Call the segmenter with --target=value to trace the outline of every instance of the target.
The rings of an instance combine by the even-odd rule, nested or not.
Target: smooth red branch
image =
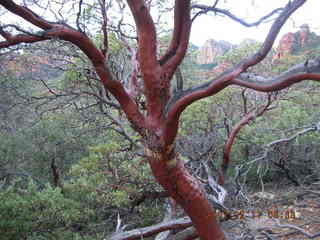
[[[0,49],[5,48],[23,43],[33,43],[45,40],[50,38],[43,37],[33,36],[22,34],[11,36],[13,35],[6,34],[6,41],[4,41],[0,42]]]
[[[320,59],[315,59],[313,60],[309,60],[303,64],[299,64],[291,68],[287,71],[275,77],[267,79],[262,77],[249,74],[242,74],[237,78],[232,80],[232,84],[241,86],[263,92],[268,92],[281,90],[296,83],[300,82],[304,80],[311,80],[320,81]]]
[[[9,0],[3,0],[5,1],[1,1],[0,4],[1,5],[9,11],[16,15],[21,17],[35,26],[36,26],[44,30],[47,30],[53,27],[52,23],[50,23],[39,16],[35,13],[29,9],[25,7],[18,5],[13,1]]]
[[[190,37],[190,33],[192,24],[190,13],[191,9],[191,5],[189,0],[176,0],[175,11],[175,19],[173,39],[172,40],[171,45],[168,50],[166,55],[160,61],[164,62],[164,67],[165,71],[169,76],[171,78],[177,68],[181,63],[184,58],[187,51]]]
[[[63,27],[54,31],[52,30],[47,33],[50,36],[56,36],[64,40],[71,42],[77,46],[85,53],[92,63],[98,75],[106,90],[110,92],[117,100],[126,114],[134,129],[138,131],[142,135],[144,135],[145,119],[143,115],[139,110],[137,103],[130,97],[124,87],[119,81],[115,80],[106,63],[104,55],[101,51],[97,49],[93,42],[83,34],[79,32],[68,28]]]
[[[129,6],[135,21],[137,29],[138,35],[139,60],[142,73],[145,75],[151,74],[157,66],[158,64],[156,57],[157,47],[156,32],[155,25],[151,16],[148,8],[145,4],[145,1],[141,0],[126,0]]]
[[[166,108],[167,119],[165,133],[165,140],[169,145],[173,142],[177,133],[178,123],[181,114],[185,108],[197,100],[214,95],[222,90],[231,84],[235,84],[239,85],[244,83],[233,81],[233,80],[238,77],[241,73],[246,71],[250,67],[259,63],[265,58],[271,49],[276,37],[283,25],[294,12],[306,2],[306,0],[296,0],[288,3],[282,12],[275,21],[271,27],[269,32],[261,48],[254,54],[250,57],[241,61],[239,64],[226,71],[216,78],[207,83],[197,87],[189,89],[178,96],[172,98]]]
[[[184,0],[176,0],[175,2],[174,15],[174,22],[173,35],[169,46],[165,54],[159,60],[162,65],[164,64],[170,59],[177,54],[177,50],[181,44],[187,40],[188,42],[189,38],[190,28],[191,27],[190,18],[190,1]]]
[[[139,110],[138,106],[134,100],[129,96],[121,83],[115,80],[106,63],[104,54],[100,51],[88,37],[82,33],[67,26],[59,24],[51,24],[25,7],[17,5],[12,1],[9,0],[0,2],[0,4],[13,13],[23,18],[27,21],[45,30],[39,36],[33,35],[19,35],[12,37],[7,34],[5,35],[9,40],[0,43],[0,48],[6,47],[25,42],[30,43],[45,40],[52,38],[56,38],[67,41],[72,43],[81,49],[83,53],[85,53],[93,65],[98,75],[106,90],[113,94],[120,104],[134,128],[141,134],[144,135],[145,119],[143,115]],[[5,33],[1,33],[2,37]]]
[[[171,152],[170,154],[164,153],[149,152],[149,161],[153,174],[157,180],[170,196],[181,206],[191,219],[199,235],[200,239],[205,240],[213,240],[211,239],[222,240],[226,239],[217,221],[215,212],[207,199],[205,191],[198,181],[187,170],[184,166],[182,161]]]
[[[220,185],[224,185],[225,177],[227,171],[230,163],[230,155],[232,147],[237,136],[241,129],[254,119],[262,115],[267,111],[268,111],[271,103],[272,103],[271,98],[269,94],[267,103],[262,107],[258,110],[253,110],[245,114],[242,118],[233,128],[224,146],[223,155],[223,160],[221,166],[221,170],[219,174],[219,177],[218,182]]]
[[[163,109],[169,98],[170,90],[168,85],[164,84],[167,78],[165,73],[163,72],[157,59],[157,42],[155,25],[151,16],[148,8],[143,0],[126,0],[129,6],[135,21],[138,34],[138,55],[139,65],[143,81],[144,93],[146,100],[146,106],[150,125],[149,128],[155,128],[160,124]]]

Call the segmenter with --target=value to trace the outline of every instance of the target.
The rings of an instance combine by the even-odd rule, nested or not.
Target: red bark
[[[175,0],[174,23],[174,31],[170,46],[163,57],[157,60],[157,49],[156,28],[149,10],[144,0],[126,0],[135,21],[138,36],[138,60],[143,82],[143,91],[146,101],[146,116],[140,111],[137,103],[120,82],[114,78],[107,65],[106,59],[108,46],[107,38],[103,41],[105,45],[102,50],[98,49],[87,35],[66,25],[48,22],[27,8],[16,4],[12,0],[0,1],[0,5],[9,11],[43,30],[40,35],[23,34],[12,36],[0,27],[0,34],[5,40],[0,43],[0,49],[26,42],[31,43],[56,38],[70,42],[80,48],[92,63],[105,89],[115,97],[135,130],[140,134],[145,141],[150,165],[153,173],[157,180],[171,197],[180,205],[190,217],[199,235],[202,240],[224,239],[224,235],[217,222],[215,214],[205,195],[205,192],[197,180],[189,174],[177,156],[173,146],[177,134],[180,115],[187,106],[199,99],[214,95],[232,84],[243,86],[261,91],[275,91],[286,87],[296,82],[306,79],[320,80],[320,63],[312,62],[312,65],[300,66],[267,82],[247,81],[240,78],[241,73],[264,59],[270,50],[280,29],[294,11],[304,4],[307,0],[296,0],[290,1],[273,24],[260,50],[255,54],[222,74],[218,78],[197,87],[181,92],[176,96],[170,97],[170,82],[174,73],[186,54],[192,22],[190,18],[191,0]],[[104,26],[104,36],[107,37],[106,27],[107,21],[105,13],[103,22]],[[220,13],[228,15],[226,11]]]
[[[262,107],[258,110],[253,110],[245,114],[242,118],[232,129],[225,144],[224,143],[223,160],[221,165],[221,169],[219,173],[219,177],[218,182],[220,185],[224,185],[225,177],[230,161],[230,155],[233,144],[236,138],[236,137],[242,128],[255,118],[260,116],[264,114],[268,109],[271,103],[271,97],[269,94],[268,99],[268,101],[265,106]]]
[[[149,149],[146,151],[153,174],[157,180],[170,196],[181,206],[191,219],[198,233],[202,240],[213,240],[211,239],[220,240],[225,239],[223,232],[221,230],[212,207],[208,201],[204,190],[197,180],[187,171],[183,164],[176,155],[173,148],[172,150],[170,147],[163,151],[154,152]]]
[[[243,60],[238,64],[223,73],[215,79],[203,85],[199,86],[191,91],[186,91],[183,95],[176,99],[172,102],[170,107],[167,112],[167,124],[171,128],[166,128],[165,137],[167,141],[172,143],[176,135],[176,130],[178,126],[178,122],[181,114],[186,107],[190,105],[194,102],[200,99],[210,96],[214,95],[222,90],[231,84],[244,85],[247,83],[244,81],[240,83],[235,80],[240,74],[244,72],[250,67],[257,64],[263,60],[267,55],[271,49],[274,42],[278,34],[282,27],[290,16],[300,7],[307,1],[305,0],[294,0],[296,1],[289,2],[279,16],[274,22],[264,42],[259,50],[249,58]]]

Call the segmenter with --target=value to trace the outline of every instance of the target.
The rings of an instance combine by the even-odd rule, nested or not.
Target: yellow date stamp
[[[291,208],[289,209],[284,210],[280,210],[277,208],[270,208],[272,209],[264,210],[259,210],[255,209],[247,211],[242,209],[233,211],[228,214],[224,212],[218,212],[217,214],[219,218],[223,218],[223,219],[227,218],[232,219],[238,219],[242,220],[246,218],[246,217],[253,218],[259,218],[262,216],[268,216],[269,218],[278,219],[285,219],[289,220],[296,219],[296,214],[295,210]]]

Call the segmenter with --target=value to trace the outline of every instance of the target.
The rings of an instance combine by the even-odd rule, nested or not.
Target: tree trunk
[[[191,219],[198,233],[199,237],[203,240],[224,240],[225,238],[223,233],[216,219],[216,216],[214,210],[211,206],[206,197],[206,193],[198,181],[188,172],[183,163],[175,153],[174,149],[166,149],[168,150],[155,152],[148,149],[146,151],[153,174],[157,180],[168,193],[184,210]]]

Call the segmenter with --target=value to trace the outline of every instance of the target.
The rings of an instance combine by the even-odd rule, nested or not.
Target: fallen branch
[[[318,237],[320,237],[320,232],[313,234],[311,234],[307,232],[303,229],[294,225],[288,224],[280,224],[279,219],[277,222],[277,227],[284,228],[288,228],[293,229],[297,231],[310,239],[314,239]]]
[[[299,137],[309,132],[313,132],[315,131],[319,132],[320,130],[320,125],[318,122],[317,124],[313,124],[312,126],[302,130],[303,131],[300,131],[290,137],[286,138],[284,138],[273,141],[266,145],[264,153],[259,157],[251,161],[244,164],[244,165],[248,165],[262,160],[265,159],[270,151],[271,148],[275,145],[286,142],[290,142]]]
[[[149,237],[161,232],[169,230],[177,230],[184,229],[193,225],[189,217],[185,217],[183,218],[177,219],[162,223],[157,224],[153,226],[137,229],[136,229],[129,231],[117,233],[113,235],[109,238],[105,238],[105,240],[109,239],[112,240],[132,240],[139,239],[139,240],[145,237]]]

